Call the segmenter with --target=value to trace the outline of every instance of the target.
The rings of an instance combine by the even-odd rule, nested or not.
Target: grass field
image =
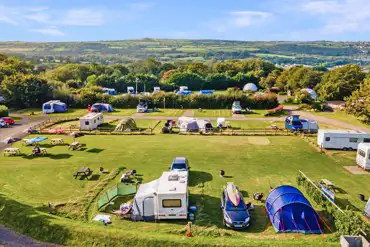
[[[179,109],[157,109],[159,110],[155,112],[151,112],[144,114],[147,116],[175,116],[177,117],[182,115],[183,114],[183,110]]]
[[[56,113],[48,114],[45,116],[54,117],[79,117],[87,114],[89,110],[85,109],[69,108],[67,112],[63,113]],[[124,109],[116,108],[115,107],[114,112],[104,113],[104,115],[115,116],[130,116],[137,111],[135,110],[137,109]],[[14,113],[24,114],[23,115],[31,116],[32,112],[34,116],[37,116],[44,115],[40,109],[32,108],[29,109],[21,110]]]
[[[299,168],[314,180],[326,178],[332,181],[345,192],[337,195],[340,206],[351,205],[361,210],[366,205],[358,199],[357,194],[366,194],[370,189],[367,175],[352,175],[345,171],[342,166],[354,164],[354,152],[330,157],[319,153],[303,140],[295,136],[279,137],[236,137],[156,135],[152,136],[85,136],[77,139],[87,146],[83,151],[68,151],[66,146],[52,147],[45,142],[42,146],[47,148],[49,155],[44,157],[0,157],[0,205],[12,205],[12,210],[7,207],[0,211],[0,222],[43,240],[52,240],[60,244],[73,245],[77,244],[90,246],[100,240],[111,246],[118,246],[127,241],[141,240],[142,246],[155,244],[149,241],[159,241],[156,245],[162,245],[203,244],[213,246],[221,243],[228,246],[258,245],[289,246],[320,246],[337,245],[337,238],[331,238],[332,234],[316,236],[293,234],[276,234],[268,222],[263,203],[256,203],[256,209],[251,214],[253,223],[249,229],[239,232],[223,229],[222,218],[219,208],[219,193],[228,180],[235,182],[243,192],[246,200],[250,201],[253,193],[257,191],[268,194],[269,188],[285,184],[296,185],[296,176]],[[42,214],[43,206],[49,202],[56,203],[81,202],[84,206],[86,195],[94,193],[108,175],[97,175],[91,180],[74,179],[72,175],[79,167],[88,166],[96,172],[100,166],[109,171],[116,168],[136,169],[145,183],[157,178],[166,170],[175,156],[187,156],[191,164],[190,181],[190,204],[198,207],[194,229],[194,237],[190,242],[184,238],[184,226],[187,222],[175,221],[165,221],[160,223],[130,222],[113,217],[113,224],[105,228],[96,223],[88,223]],[[24,147],[17,143],[12,146],[19,147],[24,154],[30,154],[32,147]],[[88,212],[88,218],[93,217],[96,213],[94,204]],[[221,178],[217,175],[222,168],[230,178]],[[26,226],[36,220],[40,225],[41,229]],[[105,189],[114,184],[118,178],[110,182]],[[64,137],[67,143],[72,142],[72,138]],[[76,213],[72,204],[71,214]],[[243,121],[250,124],[254,121]]]
[[[231,110],[218,110],[204,109],[201,111],[197,110],[193,110],[194,114],[194,117],[231,117],[232,115],[232,114]]]
[[[346,113],[343,111],[336,111],[332,112],[309,112],[315,115],[321,116],[332,119],[340,121],[354,125],[370,128],[370,125],[365,123],[354,116]]]

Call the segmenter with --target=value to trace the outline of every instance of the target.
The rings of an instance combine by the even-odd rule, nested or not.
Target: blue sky
[[[370,41],[370,0],[221,0],[138,0],[134,1],[124,0],[0,0],[0,41],[85,41],[131,39],[150,37],[155,38],[253,40],[299,40]]]

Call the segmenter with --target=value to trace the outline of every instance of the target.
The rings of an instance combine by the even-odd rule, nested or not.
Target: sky
[[[219,0],[62,0],[0,0],[0,41],[88,41],[154,38],[197,39],[212,39],[258,41],[286,40],[295,41],[330,40],[335,41],[370,41],[370,0]]]

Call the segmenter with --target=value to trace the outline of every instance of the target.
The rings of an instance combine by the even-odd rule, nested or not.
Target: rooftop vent
[[[177,174],[170,174],[168,178],[169,181],[178,181],[179,179],[179,175]]]

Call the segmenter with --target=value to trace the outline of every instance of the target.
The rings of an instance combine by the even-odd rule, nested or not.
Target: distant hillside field
[[[151,57],[155,58],[163,62],[185,61],[200,62],[212,59],[220,60],[233,59],[242,59],[252,57],[259,57],[279,65],[294,64],[317,65],[324,64],[329,67],[350,63],[355,63],[367,67],[370,63],[370,42],[330,42],[326,41],[308,42],[266,42],[207,40],[182,40],[160,39],[142,39],[140,40],[106,41],[90,42],[69,42],[47,43],[15,42],[0,42],[0,53],[19,56],[25,59],[41,64],[54,64],[71,62],[73,63],[96,62],[104,64],[119,63],[126,63]]]

